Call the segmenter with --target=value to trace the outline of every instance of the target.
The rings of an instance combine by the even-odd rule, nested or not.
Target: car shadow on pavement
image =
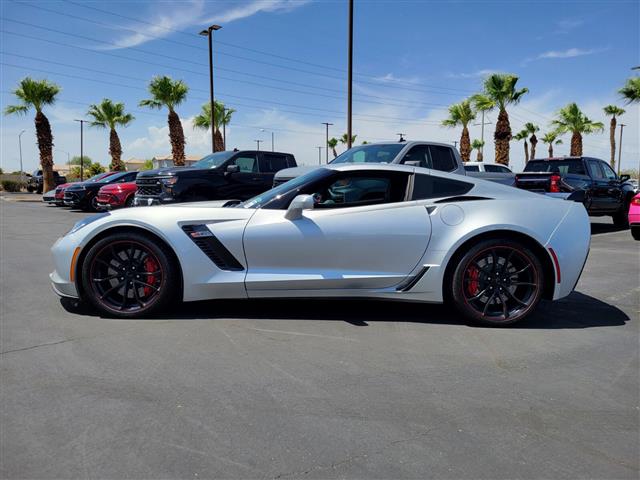
[[[158,320],[249,319],[280,320],[306,320],[341,321],[356,326],[368,326],[370,322],[406,322],[432,324],[453,324],[464,325],[468,323],[454,308],[444,305],[409,302],[397,302],[374,299],[262,299],[260,300],[216,300],[184,303],[176,306],[161,316],[145,319],[149,321]],[[568,298],[554,302],[543,301],[539,304],[537,311],[528,318],[513,327],[523,329],[573,329],[624,325],[630,319],[625,313],[616,307],[589,296],[574,291]],[[87,306],[68,299],[61,299],[62,306],[70,313],[92,316],[98,316],[96,312],[89,310]]]
[[[611,223],[598,223],[591,221],[591,234],[596,235],[605,233],[618,232],[624,231],[629,229],[626,227],[618,227]]]

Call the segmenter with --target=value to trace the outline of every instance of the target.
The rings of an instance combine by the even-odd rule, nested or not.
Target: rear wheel
[[[178,269],[169,251],[155,239],[140,233],[116,233],[100,240],[87,253],[82,266],[82,287],[87,300],[100,311],[110,316],[127,318],[144,316],[160,311],[168,305],[171,300],[178,297]]]
[[[632,237],[636,240],[640,240],[640,226],[632,226],[631,229]]]
[[[541,298],[544,277],[541,263],[529,249],[519,242],[507,239],[492,239],[480,242],[469,250],[460,260],[454,271],[451,288],[451,297],[456,308],[469,319],[475,322],[492,326],[510,325],[523,319],[531,313]]]
[[[614,225],[619,228],[628,228],[629,226],[628,218],[628,214],[630,206],[630,200],[624,201],[624,203],[622,208],[615,214],[612,217]]]

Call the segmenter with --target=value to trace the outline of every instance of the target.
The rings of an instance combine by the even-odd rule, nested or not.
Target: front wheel
[[[84,295],[89,303],[101,312],[110,316],[128,318],[144,316],[163,310],[174,299],[179,297],[179,270],[168,249],[153,238],[143,233],[116,233],[100,240],[89,250],[82,265],[81,278]]]
[[[617,213],[612,216],[613,222],[616,227],[625,229],[629,227],[628,214],[630,206],[630,201],[625,201],[622,207]]]
[[[519,242],[507,239],[493,239],[480,242],[471,248],[459,261],[453,274],[450,295],[456,308],[466,317],[474,322],[492,326],[510,325],[523,319],[531,313],[541,298],[544,277],[541,263],[529,249]]]

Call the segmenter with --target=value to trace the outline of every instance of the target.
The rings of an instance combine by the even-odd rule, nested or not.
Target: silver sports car
[[[541,298],[554,300],[567,296],[576,285],[589,251],[590,227],[587,214],[581,203],[550,198],[485,181],[411,166],[370,164],[325,166],[304,175],[243,203],[218,201],[129,209],[84,218],[52,247],[56,267],[50,278],[58,295],[83,299],[104,314],[120,317],[135,317],[160,312],[172,301],[282,297],[360,297],[435,303],[448,302],[467,318],[483,324],[507,325],[529,316]]]

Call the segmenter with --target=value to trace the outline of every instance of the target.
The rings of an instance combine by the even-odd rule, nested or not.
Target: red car
[[[55,190],[53,203],[57,206],[64,206],[64,200],[63,202],[65,188],[71,185],[73,183],[63,183],[65,184],[58,185]]]
[[[97,194],[96,203],[99,209],[103,210],[107,210],[122,207],[131,207],[133,204],[134,196],[137,188],[135,182],[128,182],[124,183],[116,183],[102,186]]]
[[[630,206],[628,215],[628,219],[631,230],[632,235],[635,240],[640,240],[640,192],[632,199]]]

